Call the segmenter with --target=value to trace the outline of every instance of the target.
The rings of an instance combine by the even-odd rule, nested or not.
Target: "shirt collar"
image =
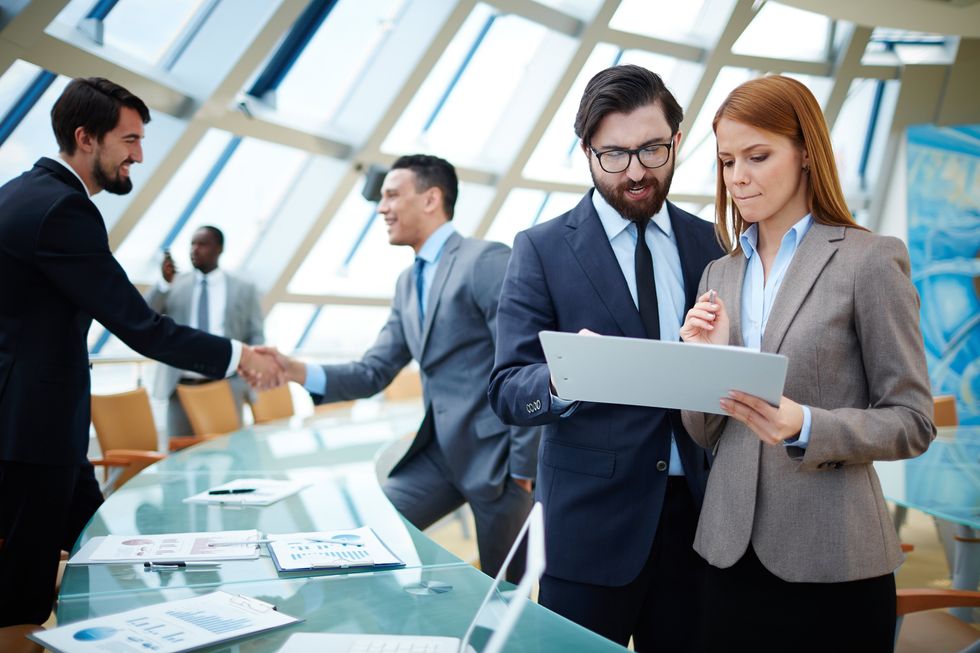
[[[440,257],[445,244],[450,237],[455,233],[452,223],[447,221],[429,236],[417,254],[417,258],[422,258],[428,265],[437,262]]]
[[[631,221],[624,218],[607,202],[597,188],[592,195],[592,202],[608,239],[611,241],[630,225]],[[666,200],[660,210],[651,219],[651,223],[655,224],[668,238],[672,237],[672,228]]]
[[[757,250],[758,238],[758,224],[753,222],[739,237],[739,241],[741,245],[743,254],[747,259],[751,259]],[[809,229],[813,222],[812,215],[808,213],[799,221],[792,226],[783,237],[782,244],[788,243],[788,239],[792,239],[794,246],[798,245]]]
[[[202,279],[206,278],[209,284],[212,285],[224,281],[224,273],[220,268],[216,268],[206,275],[199,270],[195,268],[193,270],[195,278],[195,283],[200,283]]]
[[[54,156],[49,158],[59,163],[69,171],[74,176],[79,180],[86,195],[91,199],[92,197],[88,190],[87,186],[80,176],[69,163],[65,160],[60,152]]]

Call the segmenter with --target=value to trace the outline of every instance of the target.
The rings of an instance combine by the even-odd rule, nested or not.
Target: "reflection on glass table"
[[[977,538],[977,532],[980,528],[980,426],[960,426],[939,429],[937,437],[926,452],[916,458],[902,461],[879,461],[875,463],[885,497],[899,505],[918,510],[956,525],[956,536],[952,578],[952,588],[975,590],[980,582],[980,542]],[[968,621],[970,610],[959,608],[953,612]]]
[[[274,604],[285,614],[304,619],[303,623],[244,641],[240,649],[255,653],[278,651],[291,634],[301,632],[381,633],[462,637],[491,584],[490,578],[467,564],[447,567],[404,569],[389,572],[218,584],[211,588],[252,597]],[[554,651],[558,652],[625,651],[621,647],[535,604],[528,604],[522,614],[506,650],[517,652]],[[58,622],[62,624],[166,601],[190,597],[202,592],[200,588],[177,586],[124,593],[63,597],[58,604]],[[507,601],[509,586],[502,586],[500,600]],[[485,633],[474,641],[486,640]],[[482,630],[493,624],[479,624]]]

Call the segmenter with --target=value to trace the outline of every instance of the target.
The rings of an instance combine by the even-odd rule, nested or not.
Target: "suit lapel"
[[[762,340],[762,351],[777,352],[789,326],[822,271],[837,249],[836,241],[843,239],[845,228],[814,223],[801,243],[794,256],[773,305]]]
[[[741,329],[741,315],[742,293],[748,261],[741,251],[732,256],[728,256],[723,262],[722,273],[722,280],[720,287],[716,289],[718,293],[726,303],[729,315],[730,327],[730,344],[734,346],[745,346]]]
[[[645,338],[646,334],[638,311],[633,301],[627,284],[608,239],[594,208],[590,191],[574,210],[567,225],[566,239],[580,265],[594,287],[600,299],[625,336]]]
[[[462,237],[457,233],[453,233],[446,242],[439,257],[436,272],[430,289],[425,313],[420,346],[420,355],[424,352],[430,331],[441,300],[442,293],[447,279],[456,260],[457,251],[462,241]],[[415,307],[417,312],[418,302],[417,293],[415,293]]]

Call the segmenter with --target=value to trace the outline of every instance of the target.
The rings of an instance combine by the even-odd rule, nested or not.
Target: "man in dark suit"
[[[87,335],[93,317],[141,354],[218,379],[246,367],[260,384],[281,380],[275,360],[239,343],[181,326],[150,309],[112,255],[102,217],[90,197],[103,189],[120,195],[130,191],[129,166],[142,160],[141,142],[150,112],[140,99],[107,79],[73,79],[52,109],[52,123],[60,151],[58,158],[42,158],[29,170],[0,188],[0,360],[0,589],[0,625],[44,622],[50,613],[60,550],[70,548],[103,499],[86,455],[89,441],[90,389]]]
[[[548,568],[540,589],[541,604],[625,646],[632,635],[637,650],[696,650],[701,579],[704,567],[692,544],[709,467],[708,456],[685,433],[677,411],[622,405],[567,402],[556,396],[537,333],[545,330],[676,340],[686,311],[692,306],[704,266],[721,255],[711,225],[667,202],[683,111],[657,75],[637,66],[617,66],[598,73],[586,87],[574,125],[596,185],[571,212],[518,234],[500,298],[496,358],[489,390],[492,407],[506,424],[543,425],[537,487],[545,508]],[[672,374],[667,368],[650,374]]]
[[[384,389],[413,358],[420,365],[426,415],[411,447],[391,472],[382,489],[397,509],[418,528],[425,528],[467,501],[473,510],[482,570],[495,576],[531,507],[531,481],[535,472],[539,429],[504,425],[491,409],[485,392],[493,362],[498,298],[510,251],[504,244],[461,237],[451,226],[458,185],[455,169],[447,161],[427,154],[400,157],[385,178],[378,209],[388,226],[390,244],[412,247],[416,254],[416,264],[402,272],[397,281],[390,317],[374,344],[358,362],[321,366],[283,360],[291,379],[304,384],[318,403],[369,397]],[[519,576],[524,565],[519,560],[509,568]]]

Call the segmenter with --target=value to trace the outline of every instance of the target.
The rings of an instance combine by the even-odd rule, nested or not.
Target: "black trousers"
[[[4,540],[0,553],[0,626],[18,624],[42,624],[52,611],[60,551],[71,549],[82,531],[103,500],[91,464],[60,466],[0,461],[0,537]]]
[[[698,511],[683,477],[669,477],[660,519],[648,559],[636,579],[623,587],[608,587],[575,582],[545,575],[540,583],[539,602],[559,614],[625,647],[632,635],[635,651],[698,651],[700,642],[700,621],[702,613],[702,588],[707,565],[692,547],[698,519]]]
[[[751,547],[732,568],[724,569],[709,566],[705,591],[705,652],[748,650],[756,652],[783,651],[805,652],[848,651],[867,653],[888,653],[893,650],[896,620],[896,594],[894,576],[890,574],[861,580],[837,583],[793,583],[781,579],[766,570]]]

